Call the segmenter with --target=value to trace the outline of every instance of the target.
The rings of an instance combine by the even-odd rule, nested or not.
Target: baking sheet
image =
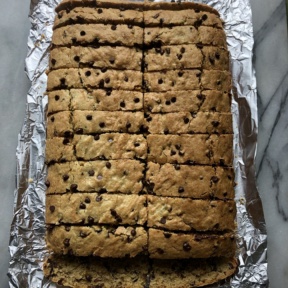
[[[54,19],[54,9],[61,0],[31,0],[30,13],[31,28],[28,40],[28,54],[26,60],[26,72],[31,82],[31,88],[27,97],[27,108],[23,126],[20,132],[16,154],[17,160],[17,168],[15,198],[14,203],[14,216],[11,226],[11,234],[9,248],[11,259],[8,274],[10,287],[59,287],[44,278],[42,268],[43,262],[48,253],[45,247],[45,224],[44,220],[45,202],[45,185],[46,169],[44,161],[45,157],[45,124],[45,113],[47,105],[47,98],[45,94],[47,77],[45,73],[48,67],[48,54],[52,33],[52,27]],[[256,81],[254,70],[252,66],[253,33],[251,9],[249,0],[204,0],[195,2],[208,4],[218,10],[225,23],[225,29],[227,36],[228,47],[231,57],[231,65],[233,80],[233,99],[232,103],[234,138],[234,165],[237,185],[236,190],[238,237],[237,241],[238,249],[239,269],[235,276],[227,283],[220,287],[268,287],[267,264],[267,237],[261,201],[256,187],[255,180],[254,160],[257,146],[257,133],[258,129]]]

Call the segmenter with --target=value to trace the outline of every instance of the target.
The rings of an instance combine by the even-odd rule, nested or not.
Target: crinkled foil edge
[[[43,262],[48,253],[45,247],[45,187],[44,183],[46,175],[45,158],[46,117],[47,99],[45,93],[47,77],[45,73],[48,67],[49,48],[52,34],[52,27],[55,14],[54,9],[61,0],[31,0],[30,11],[31,30],[28,39],[28,54],[26,60],[26,72],[31,82],[31,88],[28,94],[24,123],[19,135],[16,154],[17,162],[16,186],[14,202],[14,215],[11,227],[9,250],[11,257],[8,273],[10,287],[59,287],[43,277]],[[268,287],[267,262],[267,236],[261,201],[256,187],[254,162],[257,145],[257,135],[258,129],[257,106],[256,79],[252,63],[253,33],[251,9],[249,0],[197,0],[193,2],[208,4],[218,10],[225,23],[225,28],[231,59],[231,68],[233,80],[233,98],[232,103],[234,138],[234,165],[237,185],[235,189],[236,194],[238,234],[237,238],[239,267],[237,272],[227,283],[210,287],[245,287],[249,288]]]

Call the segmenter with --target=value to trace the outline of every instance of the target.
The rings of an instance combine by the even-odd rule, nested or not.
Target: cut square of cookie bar
[[[81,257],[57,255],[51,255],[45,262],[43,266],[44,275],[50,280],[66,287],[75,288],[75,284],[82,288],[91,288],[92,285],[104,288],[104,287],[115,288],[123,287],[128,288],[143,288],[145,285],[149,267],[148,258],[142,257],[116,259],[93,257]]]
[[[226,71],[212,70],[202,70],[194,69],[192,70],[171,70],[156,72],[150,72],[144,73],[144,78],[146,89],[150,92],[178,91],[185,90],[196,90],[200,89],[207,90],[214,90],[230,92],[231,88],[231,76],[230,72]]]
[[[47,117],[47,131],[46,138],[48,139],[59,136],[64,136],[68,137],[73,134],[73,127],[71,123],[70,122],[71,112],[69,111],[62,111],[51,115]]]
[[[141,112],[103,111],[83,111],[75,110],[72,115],[72,124],[77,134],[87,134],[109,132],[120,132],[133,133],[140,132],[145,122],[144,119],[144,114]]]
[[[151,134],[147,136],[147,142],[149,151],[147,160],[161,164],[170,163],[188,164],[192,165],[197,164],[207,165],[218,164],[226,166],[232,166],[233,162],[233,135],[231,134],[212,135],[198,134],[190,135],[184,134],[180,136],[178,135],[156,135]],[[181,146],[180,150],[176,149]]]
[[[163,197],[148,195],[148,227],[156,227],[172,231],[234,231],[235,227],[234,221],[236,214],[236,206],[234,200],[228,200],[224,201],[220,200],[198,200],[186,198]]]
[[[225,49],[220,47],[208,46],[201,47],[201,50],[195,43],[190,45],[171,45],[158,47],[146,50],[144,54],[145,56],[145,67],[144,65],[146,71],[157,71],[175,69],[198,69],[202,68],[205,69],[222,70],[229,71],[229,52]]]
[[[142,73],[139,71],[126,70],[124,71],[110,69],[104,72],[100,69],[88,68],[71,68],[67,69],[62,69],[54,70],[50,71],[48,75],[47,86],[47,91],[62,89],[81,88],[103,88],[123,90],[137,91],[141,91],[142,87]]]
[[[197,9],[186,8],[182,7],[183,10],[174,9],[174,7],[165,7],[168,9],[160,9],[161,6],[153,7],[148,4],[144,11],[144,21],[145,27],[162,27],[169,26],[167,27],[176,26],[183,26],[192,25],[196,27],[202,26],[210,26],[220,28],[224,27],[223,26],[222,22],[218,15],[207,11],[200,11],[196,8]],[[154,9],[150,10],[146,11],[146,9]],[[156,6],[159,3],[155,3]]]
[[[234,256],[236,248],[234,233],[228,232],[221,234],[212,234],[190,233],[179,233],[171,232],[150,228],[148,231],[149,243],[148,247],[150,258],[167,259],[195,258],[226,257],[230,257]]]
[[[129,29],[128,25],[104,24],[77,24],[73,25],[65,26],[54,30],[52,37],[52,46],[65,46],[78,44],[85,45],[90,44],[94,45],[107,44],[112,44],[131,47],[135,46],[142,46],[143,42],[143,28],[137,26],[133,26]]]
[[[60,226],[50,226],[46,233],[47,248],[57,254],[81,256],[91,256],[89,255],[104,257],[122,258],[123,257],[134,257],[147,251],[147,244],[148,242],[147,233],[143,227],[130,227],[132,226],[124,227],[125,226],[112,227],[99,225],[87,226],[74,226],[62,225]]]
[[[213,112],[231,112],[231,95],[228,93],[215,90],[189,90],[181,91],[152,92],[148,92],[144,94],[144,110],[148,112],[155,113],[180,112],[188,111],[191,112],[201,111],[206,112],[210,111]]]
[[[133,25],[142,26],[144,21],[143,16],[143,12],[137,11],[136,9],[132,10],[131,8],[126,10],[117,8],[107,8],[85,7],[76,7],[71,10],[63,10],[59,11],[55,18],[53,29],[55,29],[64,26],[75,24],[94,24],[98,23],[107,24],[127,24],[130,28],[132,24]]]
[[[46,200],[46,219],[45,217],[46,224],[52,224],[56,225],[63,224],[75,224],[88,225],[97,224],[122,225],[143,225],[147,220],[147,207],[146,196],[142,195],[129,195],[89,193],[66,193],[68,194],[56,195],[47,195]]]
[[[199,112],[195,113],[185,112],[170,112],[172,113],[158,114],[148,114],[146,119],[148,130],[152,134],[186,134],[203,133],[212,134],[210,133],[228,134],[233,133],[232,120],[232,113],[205,112]]]
[[[131,47],[111,46],[88,47],[74,46],[69,47],[56,47],[50,51],[50,58],[49,65],[50,69],[68,68],[89,67],[101,68],[104,71],[110,68],[114,69],[127,70],[135,70],[140,71],[142,62],[142,51],[138,48]],[[111,61],[112,58],[115,61]]]
[[[175,45],[194,44],[198,44],[200,48],[203,45],[210,45],[222,47],[227,48],[225,32],[221,29],[210,27],[201,26],[197,29],[192,25],[190,26],[184,26],[162,27],[145,27],[144,34],[144,44],[149,46],[150,45],[154,45],[158,46],[165,45]]]
[[[190,287],[205,287],[212,284],[231,277],[236,271],[238,265],[235,257],[218,257],[220,258],[198,259],[164,260],[154,260],[151,273],[152,275],[149,287],[154,288],[162,287],[163,288],[179,287],[183,288]]]
[[[144,164],[136,160],[130,160],[126,159],[124,160],[114,160],[106,161],[100,160],[96,161],[84,162],[79,161],[75,162],[57,163],[48,167],[48,173],[46,183],[47,189],[46,194],[63,194],[69,192],[100,192],[132,194],[137,194],[142,191],[142,181],[144,168]]]
[[[147,142],[143,135],[139,134],[115,133],[104,133],[92,136],[90,135],[74,135],[73,139],[67,138],[55,137],[46,141],[46,157],[47,163],[79,160],[94,160],[92,159],[107,160],[132,159],[147,159]]]
[[[146,174],[146,182],[148,187],[147,190],[149,194],[160,196],[164,196],[203,199],[213,198],[220,199],[234,199],[234,168],[205,166],[171,164],[167,163],[163,165],[151,162],[148,162]]]

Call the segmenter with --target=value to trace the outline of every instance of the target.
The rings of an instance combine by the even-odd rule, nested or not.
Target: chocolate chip
[[[88,175],[92,177],[92,176],[96,175],[95,174],[94,170],[89,170],[88,173]]]
[[[97,135],[94,135],[94,140],[97,141],[100,139],[100,135],[99,134],[95,134]]]
[[[85,203],[89,204],[91,201],[89,197],[86,197],[84,201]]]
[[[133,25],[131,24],[129,24],[127,25],[129,29],[132,29],[133,27]]]
[[[183,187],[179,187],[178,190],[179,193],[183,193],[185,191]]]
[[[112,92],[112,89],[107,89],[106,94],[108,96],[110,96]]]
[[[200,19],[194,22],[194,24],[195,28],[198,29],[202,24],[202,20]]]
[[[183,47],[181,47],[180,51],[182,54],[185,53],[185,48]]]
[[[134,98],[134,102],[136,103],[139,103],[140,101],[140,99],[138,98]]]
[[[170,53],[170,48],[166,48],[165,50],[168,56]]]
[[[131,234],[134,238],[136,235],[136,230],[134,229],[131,230]]]
[[[183,71],[179,71],[178,74],[179,77],[182,77],[184,73]]]
[[[153,14],[152,18],[157,19],[159,17],[160,13],[158,13],[154,15]]]
[[[49,187],[50,186],[50,182],[51,181],[47,180],[45,182],[46,187]]]
[[[88,224],[93,224],[94,222],[94,218],[90,216],[88,216]]]
[[[171,100],[172,103],[175,103],[177,99],[175,98],[177,97],[172,97]]]
[[[163,79],[159,78],[161,79],[158,79],[158,84],[162,84],[163,83]]]
[[[157,248],[157,253],[162,254],[164,253],[164,250],[160,248]]]
[[[91,70],[90,72],[89,70],[85,72],[86,77],[92,76],[91,75]]]
[[[181,151],[179,151],[178,155],[179,153],[179,156],[184,156],[185,152]]]
[[[140,143],[136,142],[134,144],[135,147],[139,147],[140,145]]]
[[[175,147],[178,151],[179,150],[181,149],[181,145],[177,144],[176,143]]]
[[[217,80],[217,85],[220,85],[221,84],[221,80]]]
[[[170,105],[172,103],[168,100],[166,100],[165,103],[166,105]]]
[[[170,155],[172,156],[176,154],[176,152],[177,151],[171,150]]]
[[[81,231],[80,232],[80,237],[82,238],[86,238],[88,236],[85,232]]]
[[[219,180],[220,179],[216,176],[212,176],[211,179],[212,182],[217,183]]]
[[[217,52],[216,51],[215,56],[218,61],[220,59],[220,55],[219,52]]]
[[[178,54],[177,56],[178,60],[181,60],[182,58],[182,54]]]
[[[68,138],[64,138],[62,143],[64,144],[62,145],[67,145],[69,143],[69,139]]]
[[[55,121],[55,117],[53,116],[50,118],[51,122],[54,122]]]
[[[106,166],[107,169],[110,169],[111,167],[111,163],[110,162],[106,162],[105,166]]]
[[[220,123],[219,121],[213,121],[211,122],[214,127],[218,127]]]
[[[92,115],[87,115],[86,118],[89,122],[90,121],[92,120]]]
[[[120,103],[120,107],[125,108],[126,105],[124,101],[121,101]]]
[[[202,19],[203,21],[207,20],[208,16],[205,14],[203,14]]]
[[[101,194],[100,196],[99,194],[96,198],[96,202],[101,202],[102,198]]]
[[[105,127],[105,123],[104,122],[100,122],[99,124],[100,128],[104,128]]]
[[[77,134],[83,134],[83,132],[84,132],[82,128],[77,128],[75,132]]]
[[[125,82],[129,82],[127,81],[129,80],[127,76],[125,76],[124,79]]]
[[[100,8],[97,10],[98,14],[100,14],[104,11]]]
[[[183,250],[187,252],[191,250],[191,247],[188,242],[184,242],[183,246]]]
[[[62,176],[63,181],[67,181],[69,179],[69,175],[65,174]]]
[[[70,239],[66,238],[66,240],[65,238],[63,242],[64,246],[69,247],[70,245]]]
[[[112,56],[109,60],[110,63],[113,64],[115,63],[115,58],[113,57]]]
[[[65,231],[69,232],[71,229],[71,227],[69,226],[65,226]]]
[[[117,26],[115,25],[113,25],[112,24],[111,29],[115,31],[117,28]]]
[[[105,82],[107,85],[110,81],[110,78],[108,77],[106,79],[105,77]]]
[[[78,187],[78,185],[76,184],[72,184],[70,185],[70,189],[72,192],[76,192]]]
[[[204,47],[202,43],[198,43],[196,44],[197,48],[202,49]]]
[[[55,206],[51,205],[49,208],[51,213],[53,213],[55,210]]]
[[[209,60],[212,65],[216,64],[215,63],[215,59],[210,56],[209,55]]]
[[[185,124],[188,124],[190,120],[188,119],[190,118],[186,117],[183,119]]]
[[[162,224],[165,224],[166,222],[166,218],[164,217],[163,216],[160,220],[161,225]]]
[[[56,100],[54,101],[58,101],[60,98],[60,96],[59,95],[55,95],[54,99]]]
[[[176,170],[180,170],[180,168],[181,168],[179,164],[174,164],[175,171]]]
[[[167,128],[165,128],[164,133],[165,135],[169,134],[169,129]]]
[[[81,31],[80,34],[81,36],[85,36],[86,34],[86,32],[85,31]]]
[[[56,64],[56,60],[55,59],[51,59],[51,64],[54,66]]]
[[[203,100],[203,95],[201,94],[197,94],[197,98],[200,100]]]
[[[200,13],[200,10],[199,9],[195,9],[195,13]]]
[[[171,233],[163,232],[164,237],[168,239],[173,235]]]
[[[80,61],[80,57],[79,56],[75,56],[74,59],[75,62],[79,62]]]
[[[99,191],[99,193],[106,193],[108,191],[104,188],[101,188]]]
[[[91,282],[92,280],[92,276],[91,275],[87,275],[86,273],[85,277],[88,282]],[[81,237],[82,237],[82,236],[81,235]]]
[[[128,129],[131,128],[131,123],[127,122],[126,125],[127,130]]]
[[[81,209],[85,209],[86,207],[87,206],[83,203],[80,203],[79,208]]]

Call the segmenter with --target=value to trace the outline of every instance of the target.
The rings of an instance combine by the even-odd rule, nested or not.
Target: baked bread
[[[57,6],[51,46],[47,87],[48,100],[46,160],[48,165],[46,206],[47,246],[54,254],[45,264],[44,269],[47,278],[70,287],[199,287],[227,278],[234,273],[237,265],[234,259],[236,249],[235,234],[236,205],[234,200],[233,143],[232,115],[230,110],[231,100],[231,74],[229,70],[229,57],[223,25],[218,13],[208,6],[194,3],[146,3],[97,0],[64,0]],[[113,260],[113,273],[107,268]],[[174,259],[172,267],[165,259]],[[180,265],[181,272],[171,269]],[[185,259],[184,264],[179,264],[178,259]],[[165,284],[165,276],[169,283]]]

